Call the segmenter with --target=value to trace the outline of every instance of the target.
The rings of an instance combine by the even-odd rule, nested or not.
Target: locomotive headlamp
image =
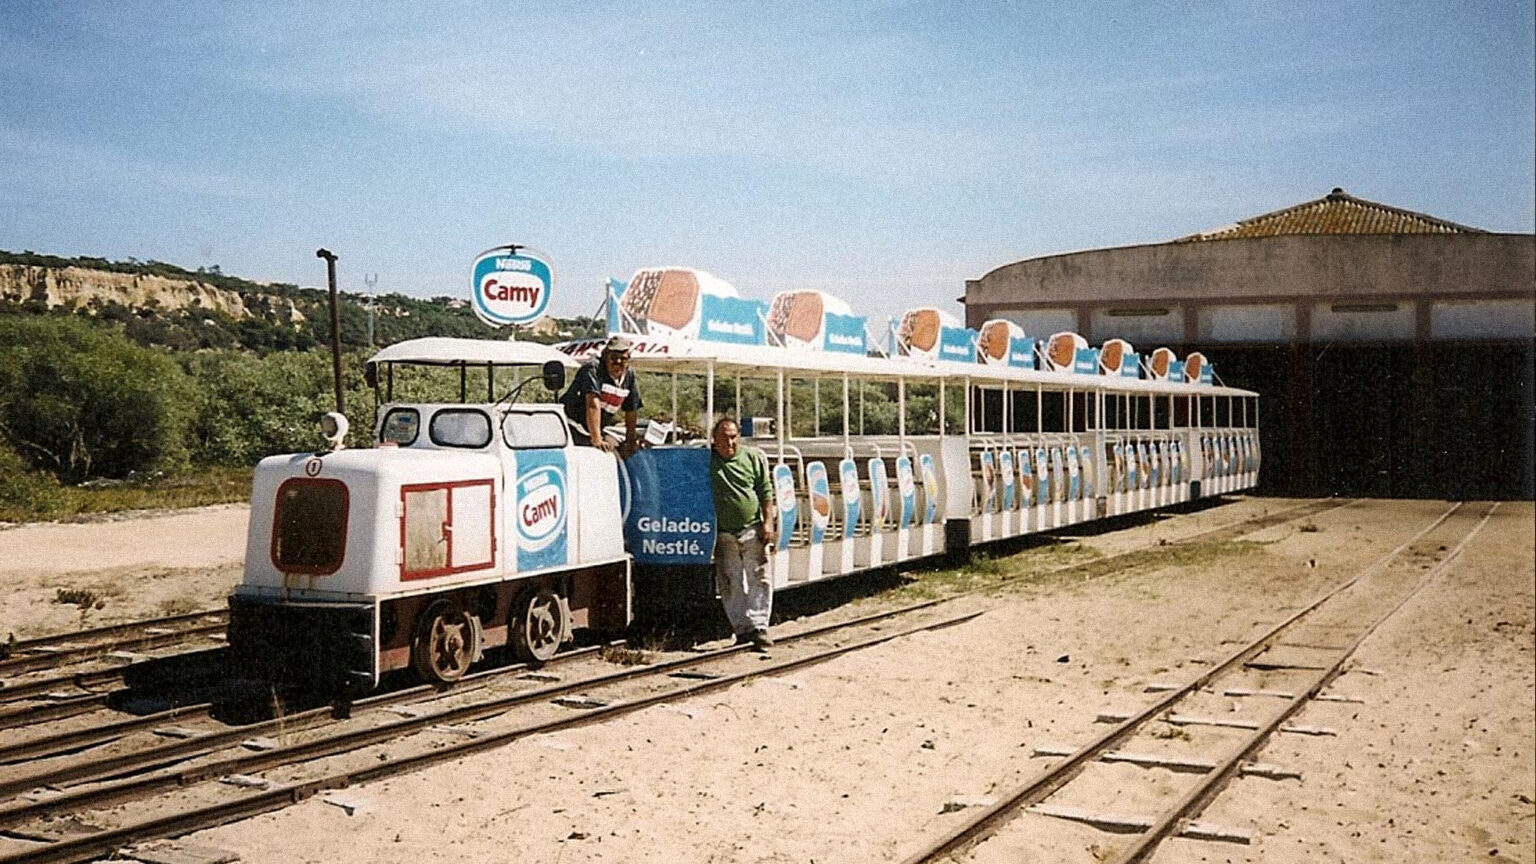
[[[327,412],[320,420],[321,433],[334,450],[342,449],[349,427],[348,419],[340,412]]]

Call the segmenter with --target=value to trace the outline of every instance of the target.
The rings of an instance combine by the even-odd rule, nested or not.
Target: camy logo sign
[[[523,476],[518,483],[517,514],[517,526],[521,549],[532,552],[545,549],[561,537],[566,519],[564,480],[563,474],[553,467],[542,467]]]
[[[493,326],[530,323],[541,317],[548,307],[553,280],[552,268],[543,256],[523,246],[509,245],[488,250],[477,256],[472,269],[471,299],[475,314],[483,321]]]

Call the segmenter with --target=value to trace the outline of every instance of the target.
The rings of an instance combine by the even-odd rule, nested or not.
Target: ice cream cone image
[[[1204,355],[1198,352],[1193,352],[1186,357],[1185,364],[1185,369],[1186,381],[1193,383],[1200,380],[1202,370],[1205,363],[1205,359]]]
[[[1172,363],[1175,358],[1174,353],[1166,347],[1160,347],[1153,352],[1149,364],[1152,379],[1157,380],[1166,380]]]
[[[1047,357],[1053,370],[1060,371],[1069,371],[1073,369],[1078,348],[1087,348],[1087,342],[1083,337],[1073,332],[1062,332],[1053,335],[1048,342]]]
[[[773,298],[767,320],[768,330],[779,343],[789,347],[819,346],[823,335],[825,307],[821,293],[816,291],[789,291],[780,293]]]
[[[1103,344],[1100,356],[1101,371],[1108,375],[1117,375],[1121,374],[1124,361],[1133,351],[1132,345],[1120,339],[1110,339]]]

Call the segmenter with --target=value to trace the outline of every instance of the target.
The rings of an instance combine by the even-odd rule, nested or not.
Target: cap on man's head
[[[617,334],[610,337],[605,344],[603,348],[604,353],[616,352],[617,353],[629,353],[633,347],[633,339],[627,335]]]

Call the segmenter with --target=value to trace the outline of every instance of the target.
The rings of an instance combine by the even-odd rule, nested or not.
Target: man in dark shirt
[[[709,467],[717,527],[715,562],[717,584],[725,612],[739,644],[750,642],[760,651],[773,644],[768,632],[772,601],[772,582],[766,570],[767,551],[775,540],[777,515],[766,458],[758,449],[740,446],[739,425],[729,417],[717,420],[712,431],[712,450]]]
[[[629,369],[630,354],[634,344],[630,337],[620,334],[609,338],[598,358],[582,365],[562,398],[565,414],[585,435],[573,432],[579,443],[590,444],[612,453],[617,446],[603,435],[602,428],[622,410],[626,433],[624,443],[618,447],[620,455],[627,457],[635,450],[638,441],[636,432],[637,412],[643,405],[633,371]]]

